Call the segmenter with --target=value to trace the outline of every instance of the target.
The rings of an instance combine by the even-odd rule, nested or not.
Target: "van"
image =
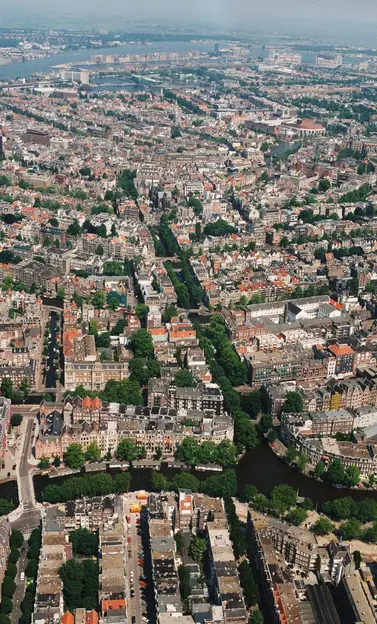
[[[23,572],[21,572],[20,577],[20,581],[24,581],[25,579],[25,573]]]

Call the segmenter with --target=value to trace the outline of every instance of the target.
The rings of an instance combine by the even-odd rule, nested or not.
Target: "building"
[[[222,606],[223,616],[224,623],[231,622],[248,623],[248,613],[246,609],[238,575],[237,565],[235,560],[226,519],[226,517],[221,516],[213,521],[207,523],[206,529],[207,539],[209,544],[210,574],[210,578],[209,582],[213,592],[215,604]]]
[[[8,561],[8,557],[10,550],[10,541],[11,527],[8,519],[4,517],[0,523],[0,601],[2,597],[2,593],[1,591],[2,585],[6,571]]]
[[[114,453],[120,441],[125,438],[133,440],[145,448],[148,459],[152,459],[159,450],[164,457],[172,456],[185,438],[193,436],[198,442],[211,441],[217,444],[224,440],[234,440],[234,424],[232,419],[227,413],[215,414],[213,410],[176,410],[172,408],[153,408],[112,403],[102,403],[97,399],[90,400],[88,397],[81,402],[68,398],[61,412],[53,409],[42,415],[39,436],[34,447],[37,459],[44,457],[52,458],[56,456],[62,459],[68,446],[74,442],[82,445],[84,452],[93,441],[98,443],[103,457],[108,453]]]
[[[33,129],[28,129],[26,133],[23,135],[22,139],[24,143],[41,145],[46,147],[50,147],[50,138],[51,140],[50,134],[46,131],[37,130]]]
[[[342,65],[343,59],[342,55],[338,54],[324,54],[322,53],[317,55],[316,59],[316,63],[318,67],[329,69],[336,69]]]

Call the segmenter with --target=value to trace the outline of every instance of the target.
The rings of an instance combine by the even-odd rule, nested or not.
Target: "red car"
[[[127,540],[128,543],[131,543],[131,537],[128,537]]]

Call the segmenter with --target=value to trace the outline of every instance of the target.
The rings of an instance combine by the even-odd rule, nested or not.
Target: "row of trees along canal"
[[[247,373],[246,364],[240,360],[229,339],[224,319],[219,315],[215,315],[205,328],[196,323],[196,331],[214,380],[220,387],[224,396],[225,409],[232,414],[235,426],[235,442],[239,451],[254,449],[259,444],[256,430],[248,415],[241,410],[240,395],[232,388],[247,383]],[[176,292],[179,306],[189,308],[190,300],[195,304],[203,300],[203,289],[193,274],[190,266],[188,253],[181,252],[177,242],[171,230],[167,215],[162,215],[158,232],[159,240],[153,232],[157,255],[167,254],[171,255],[179,254],[181,260],[182,284],[178,279],[170,263],[166,263],[166,267]]]

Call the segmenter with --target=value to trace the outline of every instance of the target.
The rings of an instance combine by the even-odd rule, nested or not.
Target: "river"
[[[154,52],[179,52],[183,53],[192,51],[207,52],[213,50],[213,43],[177,42],[162,42],[151,45],[145,45],[139,44],[116,46],[97,49],[82,49],[75,51],[67,51],[44,58],[27,61],[20,63],[12,63],[4,66],[0,66],[0,80],[7,80],[19,78],[25,78],[37,73],[49,73],[54,71],[54,66],[71,63],[79,64],[90,59],[93,55],[103,55],[120,56],[128,54],[150,54]]]

